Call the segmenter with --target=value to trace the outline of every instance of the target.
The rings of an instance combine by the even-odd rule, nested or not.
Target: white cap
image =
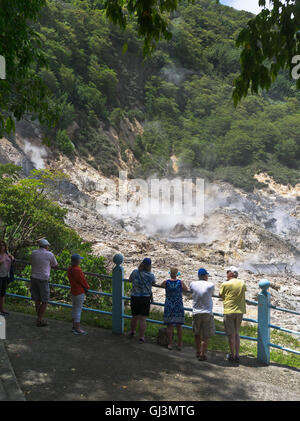
[[[230,267],[226,269],[226,272],[230,272],[228,271],[233,272],[238,272],[238,268],[234,266],[230,266]]]
[[[50,246],[50,243],[45,239],[41,239],[40,241],[39,239],[38,245],[41,247]]]

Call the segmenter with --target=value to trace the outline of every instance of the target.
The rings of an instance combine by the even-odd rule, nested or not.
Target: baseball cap
[[[148,265],[151,265],[152,261],[151,263],[151,258],[144,258],[143,260],[143,264],[144,263]]]
[[[238,268],[234,266],[229,266],[231,267],[226,268],[226,272],[230,272],[228,271],[233,272],[238,272]]]
[[[40,247],[49,246],[50,246],[50,244],[46,239],[43,239],[39,240],[38,244]]]
[[[209,275],[209,271],[208,273],[207,270],[203,268],[200,268],[198,271],[198,276]]]
[[[83,257],[78,254],[73,254],[71,257],[71,261],[76,261],[84,259]]]

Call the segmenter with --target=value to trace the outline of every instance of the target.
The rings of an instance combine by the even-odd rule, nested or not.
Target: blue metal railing
[[[300,335],[300,332],[270,324],[270,309],[278,310],[300,315],[300,313],[296,311],[274,306],[270,304],[270,295],[268,290],[270,283],[262,280],[259,284],[262,291],[258,294],[258,301],[246,300],[247,304],[251,305],[258,306],[258,318],[255,319],[243,317],[243,321],[249,322],[258,324],[258,337],[240,336],[243,339],[257,342],[258,360],[263,363],[269,364],[270,360],[270,347],[300,355],[298,351],[274,344],[270,342],[270,328],[293,334],[294,335]],[[124,278],[124,271],[121,265],[123,261],[123,256],[119,254],[114,257],[115,266],[112,276],[92,273],[90,272],[84,272],[85,275],[112,280],[112,293],[106,293],[101,291],[89,290],[88,293],[90,294],[112,298],[112,312],[87,307],[83,307],[84,311],[94,312],[100,314],[112,316],[112,331],[115,333],[124,333],[124,319],[131,319],[132,316],[124,313],[124,301],[131,300],[129,296],[124,295],[124,283],[130,281]],[[70,286],[50,282],[49,285],[56,288],[71,290]],[[11,293],[7,293],[8,296],[27,300],[31,300],[31,297]],[[71,304],[53,301],[48,302],[53,305],[72,308]],[[163,321],[146,318],[147,322],[164,325]],[[16,277],[15,280],[25,282],[30,282],[28,278]],[[225,314],[213,312],[214,316],[223,318]],[[159,302],[152,302],[153,305],[164,307],[164,304]],[[183,328],[192,330],[192,326],[183,324]],[[192,308],[184,307],[184,311],[192,312]],[[223,335],[227,334],[222,331],[216,331],[216,334]],[[55,269],[66,271],[66,268],[59,268]],[[162,288],[159,284],[154,287]],[[220,297],[216,295],[212,296],[216,298]]]

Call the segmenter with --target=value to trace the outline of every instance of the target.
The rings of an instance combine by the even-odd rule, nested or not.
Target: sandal
[[[146,341],[145,340],[144,338],[140,338],[139,341],[140,344],[142,344]]]

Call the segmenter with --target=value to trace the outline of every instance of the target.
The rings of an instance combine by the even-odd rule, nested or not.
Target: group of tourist
[[[173,349],[174,326],[177,330],[177,350],[182,350],[182,326],[184,322],[184,316],[183,293],[191,295],[193,303],[192,324],[196,348],[196,357],[201,361],[208,360],[206,355],[209,340],[215,333],[215,326],[213,312],[213,296],[215,288],[213,283],[209,281],[209,274],[205,268],[199,268],[198,273],[198,279],[190,283],[189,288],[179,279],[180,273],[176,267],[172,267],[169,273],[170,277],[159,285],[165,289],[164,323],[166,326],[167,346],[169,350]],[[244,282],[238,278],[238,269],[232,266],[226,270],[227,279],[220,287],[219,296],[224,302],[224,325],[230,349],[227,359],[232,362],[239,362],[240,337],[239,332],[243,316],[246,312],[245,297],[246,286]],[[132,315],[130,337],[135,337],[139,326],[139,341],[142,345],[145,341],[146,319],[149,315],[152,298],[152,285],[157,285],[155,277],[151,270],[152,263],[150,258],[144,258],[137,269],[133,270],[129,278],[132,283],[131,296],[131,309]],[[37,316],[36,327],[48,326],[44,316],[50,296],[49,283],[51,268],[57,268],[57,262],[53,253],[49,251],[50,243],[45,239],[41,239],[38,244],[39,248],[31,253],[31,281],[30,288],[32,299],[34,300]],[[85,297],[90,287],[80,266],[82,258],[79,254],[73,254],[67,274],[71,286],[72,304],[72,332],[76,335],[84,335],[88,333],[80,328],[81,313]],[[1,240],[0,245],[0,315],[5,316],[9,315],[4,309],[4,298],[7,286],[10,280],[13,256],[8,253],[6,243]]]
[[[164,312],[164,321],[168,343],[167,348],[173,350],[173,337],[174,327],[176,327],[178,340],[177,349],[182,350],[182,327],[184,320],[183,292],[192,295],[193,307],[192,322],[196,348],[196,357],[201,361],[207,360],[206,352],[207,352],[209,338],[215,335],[215,326],[213,312],[213,296],[215,288],[214,284],[209,281],[209,272],[204,268],[199,268],[198,273],[198,279],[190,283],[189,288],[179,279],[180,273],[177,268],[173,267],[169,271],[170,279],[163,281],[160,286],[166,289]],[[239,362],[240,339],[239,332],[243,316],[246,312],[245,293],[246,289],[245,282],[238,278],[238,269],[231,265],[226,271],[227,280],[220,287],[219,296],[224,302],[224,322],[225,332],[228,337],[230,352],[227,356],[228,362]],[[131,274],[129,279],[132,283],[131,300],[131,308],[132,316],[130,337],[135,337],[138,323],[139,323],[139,343],[145,343],[146,319],[149,315],[152,295],[152,286],[156,284],[155,276],[151,271],[151,258],[145,258],[138,267]]]

